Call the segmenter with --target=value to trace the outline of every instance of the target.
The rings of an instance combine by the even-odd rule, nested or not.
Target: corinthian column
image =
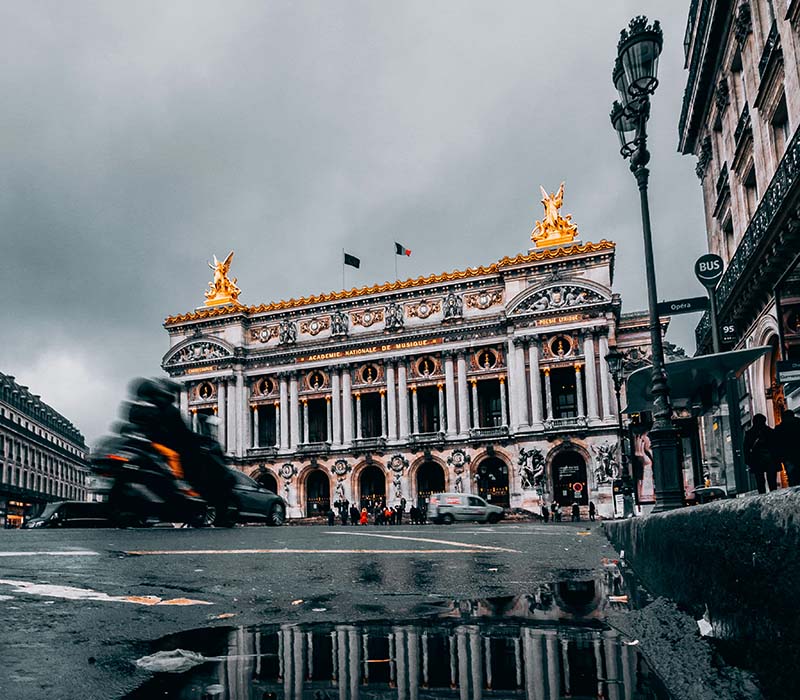
[[[184,422],[189,423],[190,416],[189,412],[188,403],[188,389],[185,384],[181,384],[180,388],[179,397],[180,412]]]
[[[275,413],[275,447],[281,449],[285,449],[283,441],[284,440],[283,436],[286,435],[286,429],[283,422],[285,419],[282,417],[286,415],[286,410],[284,406],[284,399],[274,401]]]
[[[343,445],[348,446],[352,443],[353,437],[353,407],[351,377],[349,365],[342,368],[342,397],[343,431]]]
[[[332,445],[337,446],[341,444],[342,425],[341,406],[341,377],[339,368],[332,368],[331,373],[332,380],[331,385],[332,393],[331,397],[332,405],[332,416],[333,434]]]
[[[506,389],[505,378],[501,376],[499,380],[500,384],[500,393],[501,415],[502,426],[508,426],[508,416],[506,406]]]
[[[575,373],[576,396],[577,410],[577,416],[581,418],[585,417],[583,384],[582,386],[581,366],[580,363],[575,363],[574,367]]]
[[[395,372],[395,366],[393,361],[388,361],[385,366],[387,397],[387,413],[388,429],[387,433],[389,441],[397,441],[397,406],[396,395]]]
[[[477,380],[473,379],[471,380],[472,406],[472,427],[476,429],[480,427],[479,418],[479,410],[477,386]],[[503,403],[503,411],[505,409]]]
[[[605,358],[609,351],[607,334],[600,334],[600,367],[601,393],[603,413],[603,418],[605,422],[616,423],[617,419],[613,411],[611,393],[611,383],[608,364]]]
[[[362,414],[361,397],[361,393],[357,392],[355,395],[356,403],[356,439],[361,441],[362,437]]]
[[[413,425],[412,430],[413,434],[419,434],[419,415],[418,406],[417,387],[413,385],[411,389],[412,393],[412,419]]]
[[[290,449],[296,450],[301,438],[300,433],[300,413],[299,406],[298,383],[297,375],[293,373],[291,376],[289,385],[290,407]]]
[[[217,415],[220,422],[218,432],[219,441],[224,450],[227,451],[227,414],[226,391],[226,380],[222,378],[218,381],[217,390]]]
[[[504,424],[509,425],[510,430],[513,432],[519,427],[519,408],[517,402],[517,396],[514,390],[514,384],[513,377],[516,372],[516,353],[513,339],[509,339],[507,343],[507,374],[511,388],[508,397],[508,410],[511,421],[504,421]],[[501,395],[505,390],[501,386]]]
[[[249,389],[244,380],[244,376],[242,372],[238,370],[236,377],[238,399],[237,412],[237,431],[238,453],[241,457],[245,456],[250,440]]]
[[[465,436],[469,433],[470,425],[469,404],[466,359],[465,355],[462,351],[458,356],[457,365],[458,379],[458,400],[459,422],[459,434]]]
[[[449,352],[445,354],[445,372],[446,394],[446,432],[448,437],[454,437],[457,433],[456,397],[453,358],[452,353]]]
[[[530,382],[531,404],[532,411],[531,416],[531,428],[541,430],[542,428],[542,405],[541,376],[539,364],[539,345],[538,338],[530,338],[528,351],[530,370]]]
[[[600,422],[598,407],[597,378],[595,360],[595,347],[593,335],[587,331],[583,341],[584,348],[587,414],[588,420],[590,425],[594,425]]]
[[[514,377],[510,381],[511,389],[517,394],[518,416],[518,420],[521,427],[525,427],[529,426],[528,407],[527,385],[525,373],[525,356],[523,342],[520,338],[514,341],[514,351],[515,355],[514,366]]]
[[[408,400],[407,369],[404,361],[400,361],[397,368],[398,382],[398,396],[399,416],[398,420],[399,426],[399,438],[402,440],[407,440],[409,432],[409,405]]]
[[[549,367],[545,367],[544,371],[545,377],[545,387],[546,409],[546,420],[553,420],[553,406],[551,386],[550,369]]]
[[[308,403],[307,399],[303,398],[301,404],[302,402],[302,413],[303,431],[303,435],[302,442],[305,444],[309,443],[309,424]]]
[[[260,448],[259,435],[259,413],[258,406],[254,405],[252,408],[252,448]]]
[[[381,418],[381,437],[385,438],[387,435],[387,410],[386,393],[384,389],[380,389],[379,392],[380,396]]]
[[[445,409],[444,386],[440,381],[437,385],[438,393],[439,422],[439,431],[442,432],[444,431],[445,416]]]

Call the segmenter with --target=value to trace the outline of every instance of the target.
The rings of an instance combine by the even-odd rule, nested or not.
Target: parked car
[[[502,507],[488,504],[483,498],[474,495],[459,493],[441,493],[432,495],[428,502],[428,519],[437,523],[451,524],[456,521],[474,521],[496,523],[505,515]]]
[[[39,516],[31,519],[23,526],[27,529],[40,528],[82,528],[113,527],[117,525],[109,511],[107,503],[99,502],[61,501],[48,504]]]
[[[209,508],[208,524],[229,525],[254,521],[264,522],[269,525],[276,526],[283,525],[286,517],[286,506],[284,501],[280,496],[258,484],[255,480],[238,470],[226,467],[231,472],[233,479],[233,486],[230,498],[230,506],[226,515],[218,515],[213,508]]]

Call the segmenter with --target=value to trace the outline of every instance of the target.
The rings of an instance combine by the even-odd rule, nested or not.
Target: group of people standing
[[[399,503],[393,506],[389,506],[385,503],[370,503],[359,510],[355,504],[350,504],[347,500],[334,502],[333,508],[329,509],[327,516],[328,525],[333,527],[336,523],[337,511],[341,525],[365,525],[369,524],[380,525],[402,525],[406,512],[407,501],[404,497]],[[426,508],[412,506],[408,514],[411,524],[424,524],[427,520]]]
[[[544,503],[541,508],[541,515],[543,522],[548,523],[552,517],[553,522],[562,522],[562,516],[561,505],[554,500],[549,507]],[[575,501],[571,507],[571,521],[578,523],[581,519],[580,505]],[[595,521],[596,517],[596,508],[594,503],[590,501],[588,515],[590,521]]]
[[[778,483],[778,474],[785,468],[789,487],[800,485],[800,420],[792,410],[784,410],[780,424],[773,429],[768,426],[766,416],[760,413],[753,416],[752,426],[746,431],[744,441],[744,459],[749,471],[753,474],[759,494],[767,493],[767,485],[770,491],[776,490]]]

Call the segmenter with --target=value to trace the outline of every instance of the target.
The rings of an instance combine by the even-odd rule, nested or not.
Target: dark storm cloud
[[[361,270],[348,270],[348,285],[380,282],[393,276],[395,239],[414,249],[413,258],[400,260],[401,274],[409,276],[480,264],[528,249],[533,220],[541,217],[538,184],[553,189],[566,179],[565,211],[572,214],[584,240],[612,239],[618,243],[616,282],[627,310],[645,307],[637,191],[607,119],[612,98],[610,71],[619,29],[636,13],[661,18],[666,40],[652,119],[652,210],[662,298],[696,294],[690,263],[704,248],[701,196],[691,160],[675,153],[677,122],[684,83],[682,40],[688,2],[453,2],[137,2],[5,3],[0,9],[0,31],[7,59],[0,69],[0,141],[5,163],[0,175],[0,207],[5,259],[2,287],[6,311],[0,370],[13,374],[74,421],[92,440],[107,427],[129,376],[156,372],[168,344],[162,318],[200,306],[209,276],[206,260],[236,250],[233,270],[247,304],[335,289],[341,285],[341,248],[362,257]],[[676,324],[676,341],[691,345],[692,319]]]

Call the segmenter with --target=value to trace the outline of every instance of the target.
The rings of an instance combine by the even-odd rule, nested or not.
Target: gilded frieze
[[[441,311],[442,306],[440,300],[434,300],[432,301],[424,301],[406,305],[406,315],[410,318],[415,318],[426,319],[433,314]]]
[[[279,330],[277,325],[271,325],[269,326],[263,326],[256,328],[252,328],[250,332],[251,340],[263,343],[267,343],[272,339],[277,338],[279,334]]]
[[[503,292],[500,288],[493,290],[487,290],[469,294],[465,296],[466,303],[468,308],[475,308],[483,310],[495,305],[502,303],[503,299]]]
[[[331,325],[331,320],[329,316],[322,316],[324,317],[313,318],[313,319],[301,321],[300,326],[300,332],[304,334],[308,334],[315,336],[321,332],[321,331],[329,329]]]
[[[366,309],[368,310],[354,312],[350,314],[351,322],[355,325],[366,327],[371,327],[373,324],[384,321],[384,313],[383,309]]]

